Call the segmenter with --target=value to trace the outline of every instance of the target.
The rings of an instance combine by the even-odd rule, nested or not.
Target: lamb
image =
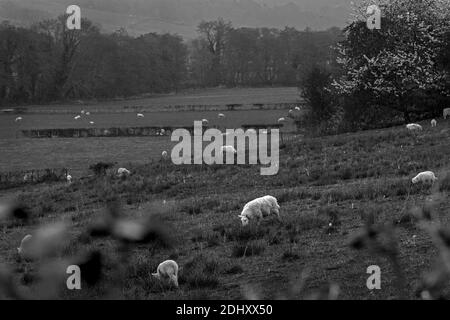
[[[450,117],[450,108],[447,108],[443,110],[443,116],[445,120],[449,115]]]
[[[236,149],[232,146],[226,145],[228,146],[222,146],[220,150],[221,150],[221,153],[231,153],[235,154],[237,153]]]
[[[431,120],[431,125],[432,127],[436,127],[437,125],[437,121],[434,119]]]
[[[21,240],[20,247],[17,248],[17,250],[18,254],[24,258],[28,258],[29,254],[29,252],[30,244],[32,240],[32,236],[28,234]]]
[[[415,184],[420,183],[418,182],[427,183],[433,183],[438,179],[432,171],[426,171],[420,173],[412,179],[412,183]]]
[[[279,221],[280,219],[279,211],[280,207],[275,197],[267,195],[263,197],[255,199],[247,203],[244,207],[241,214],[238,216],[241,220],[243,226],[248,225],[250,219],[257,219],[259,225],[260,220],[265,217],[269,216],[271,214],[277,215]]]
[[[152,273],[152,277],[153,276],[158,279],[167,279],[171,282],[177,287],[179,286],[178,283],[178,269],[179,269],[178,265],[175,261],[171,260],[166,260],[158,265],[156,273]]]
[[[414,124],[407,124],[406,127],[409,131],[415,131],[419,130],[422,131],[423,129],[421,125],[413,123]]]
[[[131,173],[128,169],[124,168],[119,168],[117,172],[118,176],[121,177],[126,176],[131,174]]]
[[[137,116],[139,118],[144,118],[144,115],[142,113],[138,113]]]

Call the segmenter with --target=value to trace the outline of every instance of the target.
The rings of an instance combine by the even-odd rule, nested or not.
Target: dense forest
[[[330,45],[336,43],[341,33],[337,28],[315,33],[309,30],[299,31],[291,28],[279,29],[234,28],[229,22],[221,20],[201,23],[198,27],[198,38],[187,42],[177,35],[149,33],[138,37],[129,36],[123,28],[111,34],[101,33],[99,27],[83,18],[81,30],[67,30],[64,15],[57,19],[42,21],[29,28],[17,27],[4,21],[0,26],[0,103],[41,103],[64,100],[125,97],[147,93],[171,92],[185,87],[228,86],[256,86],[297,85],[300,76],[312,63],[330,61]]]

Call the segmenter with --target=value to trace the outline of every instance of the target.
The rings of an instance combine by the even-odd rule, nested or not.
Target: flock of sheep
[[[256,221],[259,226],[261,219],[274,215],[280,220],[280,207],[276,198],[269,195],[252,200],[245,204],[241,213],[238,217],[241,221],[243,227],[247,226],[252,221]],[[155,273],[151,275],[163,281],[167,281],[177,287],[179,286],[178,279],[179,265],[173,260],[166,260],[159,264]],[[33,235],[26,235],[22,240],[17,250],[19,255],[25,259],[33,255]],[[431,171],[425,171],[419,173],[411,180],[412,184],[423,183],[429,183],[433,184],[437,179],[436,175]],[[411,131],[419,131],[423,130],[421,125],[413,123],[406,125],[407,129]],[[116,174],[120,177],[124,177],[131,174],[130,170],[123,168],[119,168]],[[222,146],[222,153],[236,153],[234,146]],[[443,110],[444,120],[450,115],[450,108]],[[437,122],[434,118],[431,122],[432,127],[437,127]],[[163,159],[168,157],[167,151],[163,151],[162,155]],[[67,175],[67,182],[72,183],[72,176]],[[219,114],[218,118],[225,118],[225,114]],[[284,122],[286,118],[280,118],[278,122]],[[89,112],[82,111],[81,114],[89,115]],[[145,116],[142,113],[136,115],[141,118]],[[293,110],[289,110],[289,115],[293,115]],[[209,121],[203,118],[202,122],[206,123]],[[74,118],[80,120],[81,115]],[[16,121],[21,121],[21,119],[17,118]],[[296,110],[298,111],[301,109],[297,107]]]

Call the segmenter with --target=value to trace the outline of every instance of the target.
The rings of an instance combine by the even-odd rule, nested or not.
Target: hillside
[[[406,298],[416,299],[422,275],[433,268],[437,253],[429,234],[420,228],[411,212],[424,209],[434,220],[448,226],[450,179],[448,171],[450,124],[441,120],[436,129],[423,122],[424,131],[417,135],[409,133],[402,127],[310,139],[290,143],[281,149],[280,172],[275,177],[259,176],[259,166],[173,166],[169,162],[159,161],[130,167],[132,176],[120,179],[114,176],[94,177],[68,185],[61,184],[29,186],[19,190],[10,190],[9,195],[19,196],[21,201],[33,214],[32,225],[18,225],[13,222],[4,231],[1,252],[5,262],[15,267],[17,280],[32,279],[37,265],[30,263],[16,263],[15,250],[21,238],[41,223],[63,219],[71,224],[71,239],[63,254],[72,254],[81,249],[100,249],[106,257],[105,277],[100,285],[73,294],[63,290],[62,297],[98,297],[123,282],[125,298],[150,299],[220,298],[235,299],[254,296],[261,298],[324,298],[318,290],[332,283],[339,285],[341,299],[397,299],[401,294],[395,283],[395,277],[399,270],[384,256],[374,252],[352,249],[348,244],[363,228],[367,220],[377,226],[392,226],[394,230],[393,242],[386,242],[387,252],[394,252],[406,285]],[[157,214],[172,230],[172,249],[155,244],[135,246],[127,259],[129,266],[121,271],[120,283],[115,277],[118,266],[113,264],[118,254],[116,243],[108,238],[85,238],[83,230],[102,215],[106,202],[119,196],[126,218]],[[281,206],[282,223],[268,218],[259,226],[242,228],[237,217],[246,201],[267,194],[276,195]],[[160,262],[168,258],[176,259],[183,268],[180,277],[180,290],[166,288],[149,276]],[[369,291],[366,287],[366,268],[371,265],[379,265],[382,271],[382,290]],[[439,183],[433,187],[411,185],[410,179],[421,170],[433,170],[439,178]],[[304,286],[294,288],[305,279]],[[380,242],[386,234],[380,233]],[[448,286],[441,292],[448,293]]]
[[[149,1],[137,0],[129,1],[81,0],[76,3],[82,8],[82,14],[89,19],[103,26],[104,31],[111,32],[123,27],[127,29],[131,35],[136,35],[151,32],[165,32],[176,33],[187,38],[195,37],[197,24],[203,20],[214,20],[220,17],[231,21],[236,26],[283,28],[287,26],[295,27],[302,30],[308,27],[313,29],[322,30],[336,26],[343,27],[349,17],[349,1],[343,0],[337,0],[333,2],[322,2],[314,4],[310,1],[285,2],[265,4],[252,0],[215,0],[211,1],[203,0],[153,0]],[[65,12],[65,8],[73,2],[67,0],[0,0],[0,19],[26,25],[44,18],[55,17]]]

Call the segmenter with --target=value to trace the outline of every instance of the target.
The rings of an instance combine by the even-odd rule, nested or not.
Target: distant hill
[[[71,0],[0,0],[0,20],[8,20],[20,24],[29,24],[45,18],[55,17],[60,14],[64,13],[67,6],[76,3],[81,7],[83,16],[101,25],[106,32],[114,31],[122,27],[126,28],[130,34],[136,35],[151,32],[164,32],[177,33],[188,38],[196,37],[196,27],[201,20],[210,20],[222,17],[226,20],[232,21],[234,26],[265,27],[273,27],[282,28],[286,26],[295,27],[302,30],[307,27],[317,30],[321,30],[336,26],[340,27],[344,26],[349,16],[349,0],[343,0],[190,0],[79,0],[75,2]]]

